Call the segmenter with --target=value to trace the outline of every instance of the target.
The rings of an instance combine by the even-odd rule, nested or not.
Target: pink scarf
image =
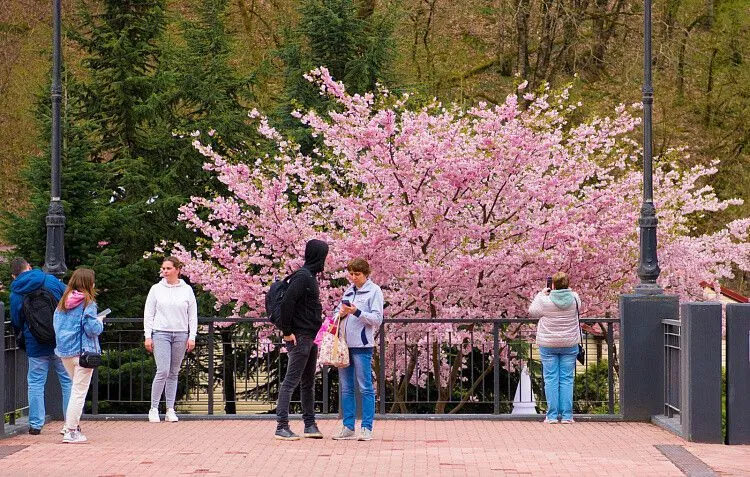
[[[84,301],[85,296],[81,291],[73,290],[68,296],[66,300],[65,307],[68,311],[76,307]]]

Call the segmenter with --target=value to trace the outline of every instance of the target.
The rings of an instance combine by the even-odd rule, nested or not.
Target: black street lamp
[[[651,23],[651,0],[644,0],[644,66],[643,105],[644,112],[643,137],[643,202],[640,212],[639,222],[640,232],[640,254],[638,272],[640,284],[635,287],[636,294],[649,295],[661,294],[663,291],[656,282],[660,272],[657,255],[657,238],[656,233],[658,221],[656,215],[656,210],[653,203],[652,156],[652,107],[654,94],[652,84]]]
[[[67,270],[64,255],[64,239],[65,217],[61,197],[61,142],[62,138],[60,109],[62,97],[61,68],[61,0],[53,0],[53,63],[51,96],[52,104],[51,170],[51,198],[46,219],[47,232],[44,270],[61,278]]]

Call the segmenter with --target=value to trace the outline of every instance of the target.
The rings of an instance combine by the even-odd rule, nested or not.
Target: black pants
[[[316,365],[318,350],[318,346],[313,342],[314,338],[305,336],[296,336],[296,346],[291,342],[285,343],[287,349],[288,363],[286,374],[280,388],[277,405],[277,429],[288,427],[288,416],[291,397],[295,388],[300,384],[300,397],[305,427],[315,423],[314,398],[314,389]]]

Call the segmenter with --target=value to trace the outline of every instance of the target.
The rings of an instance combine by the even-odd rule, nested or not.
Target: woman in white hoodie
[[[580,339],[579,319],[578,319],[581,302],[578,294],[569,289],[569,278],[564,272],[558,272],[552,276],[552,288],[545,288],[534,297],[529,309],[529,314],[535,318],[539,318],[536,341],[539,348],[542,362],[546,398],[548,407],[545,422],[555,425],[559,420],[564,424],[573,423],[573,396],[576,356]]]
[[[170,256],[163,260],[161,268],[162,280],[151,287],[145,304],[144,319],[145,348],[154,354],[157,370],[152,384],[151,399],[151,407],[149,413],[149,422],[160,422],[158,406],[164,392],[167,407],[165,422],[177,422],[178,418],[174,410],[179,372],[185,353],[194,350],[197,330],[197,308],[196,301],[192,288],[179,278],[180,271],[183,265],[176,257]]]

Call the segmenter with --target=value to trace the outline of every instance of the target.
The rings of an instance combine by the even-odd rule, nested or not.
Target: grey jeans
[[[157,409],[163,392],[165,396],[167,409],[174,407],[177,389],[179,371],[187,348],[188,332],[152,331],[153,351],[157,369],[152,385],[151,396],[151,407]]]

